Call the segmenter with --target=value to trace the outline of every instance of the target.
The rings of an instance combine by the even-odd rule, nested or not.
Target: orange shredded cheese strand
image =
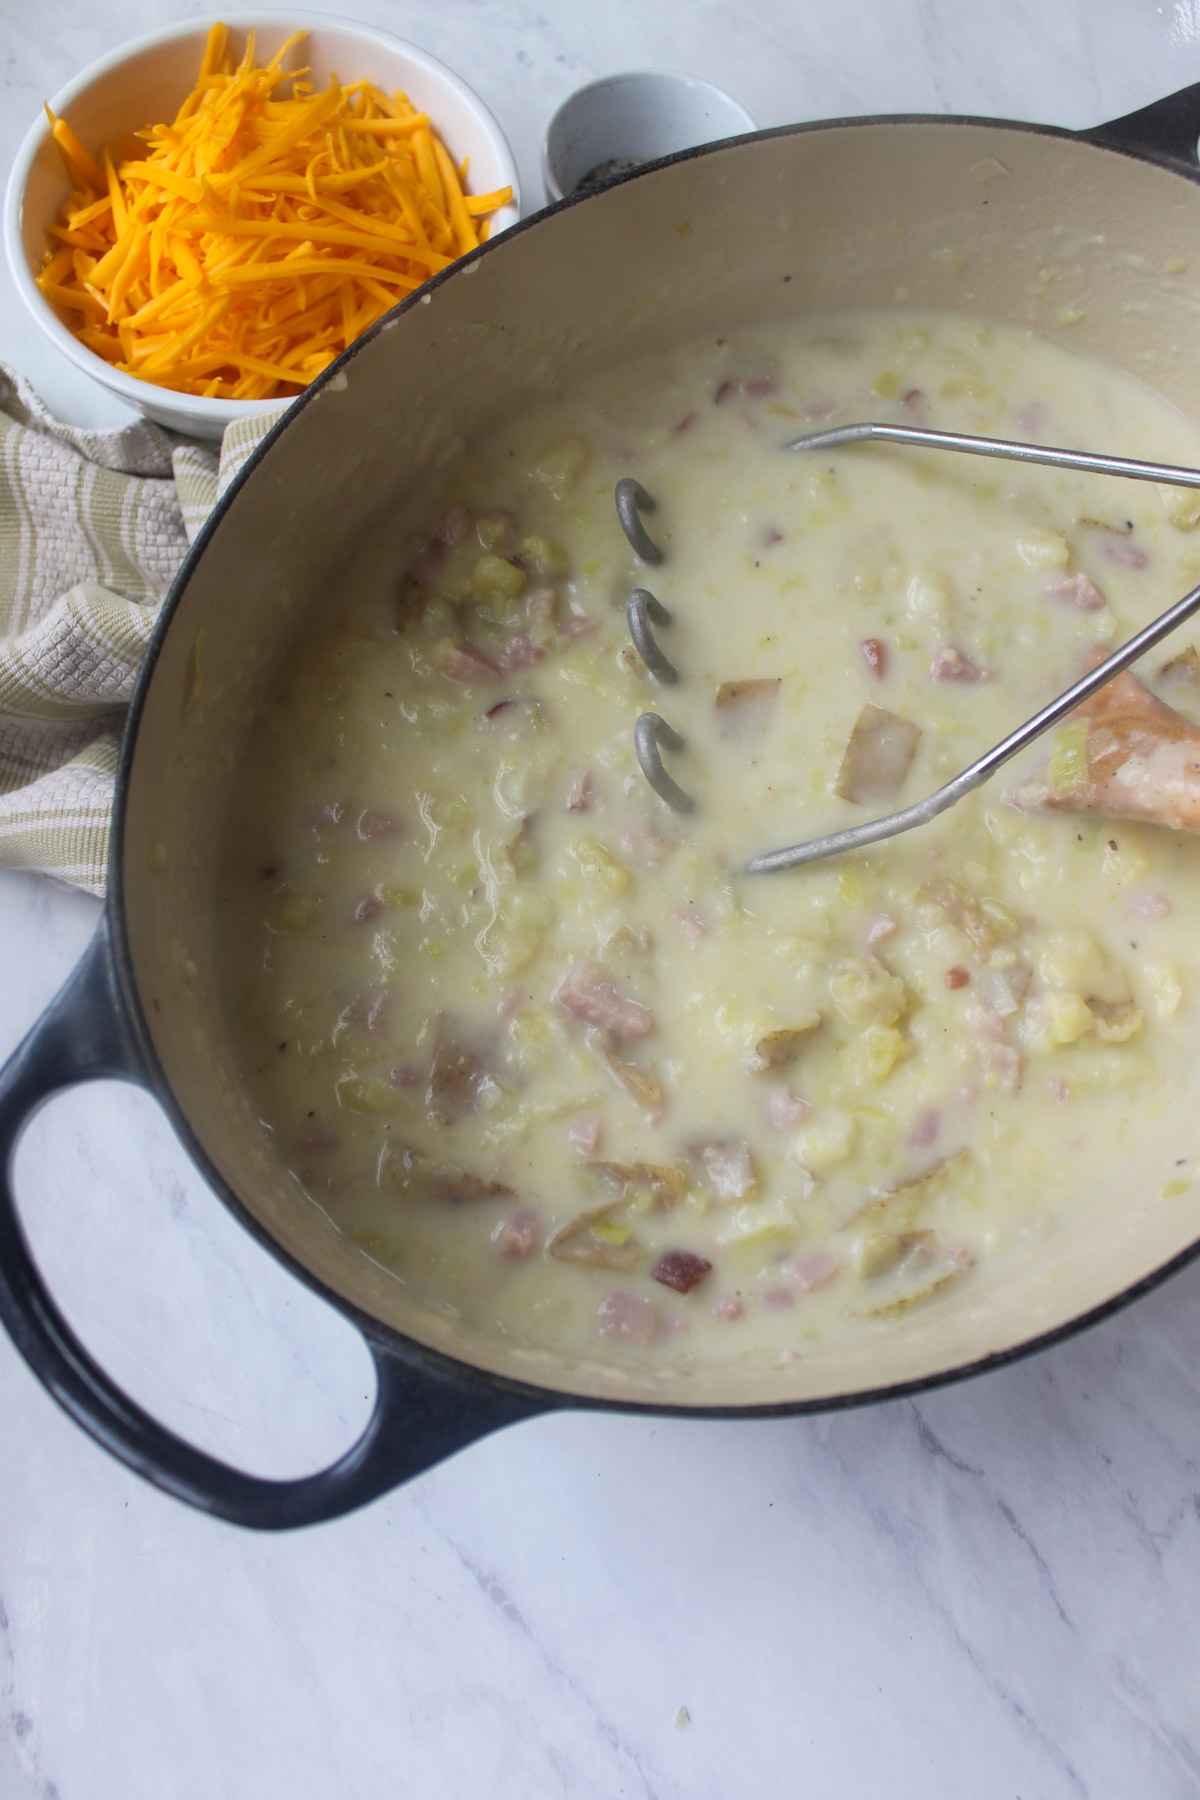
[[[488,215],[511,200],[511,188],[473,197],[429,120],[400,92],[389,96],[366,80],[319,91],[281,66],[300,33],[261,66],[255,63],[253,32],[235,65],[225,25],[211,29],[195,82],[173,120],[114,138],[95,156],[46,108],[73,187],[53,225],[38,286],[79,340],[114,367],[167,388],[217,398],[274,399],[297,393],[396,301],[486,239]]]
[[[51,122],[53,136],[65,160],[69,174],[73,178],[80,176],[97,191],[106,186],[104,173],[79,142],[66,121],[56,119],[48,105],[44,108]]]

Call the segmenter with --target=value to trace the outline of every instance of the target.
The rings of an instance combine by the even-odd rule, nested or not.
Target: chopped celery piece
[[[842,870],[838,882],[838,901],[845,907],[852,908],[860,903],[863,893],[863,884],[856,874],[848,870]]]
[[[1052,791],[1056,799],[1064,799],[1086,787],[1088,780],[1088,725],[1086,719],[1074,719],[1059,727],[1053,735],[1049,762],[1049,774]]]
[[[591,1229],[594,1235],[609,1243],[619,1246],[625,1244],[630,1236],[630,1228],[617,1225],[602,1219],[592,1220]]]

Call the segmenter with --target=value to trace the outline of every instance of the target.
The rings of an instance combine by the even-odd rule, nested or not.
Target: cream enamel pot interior
[[[227,1519],[273,1529],[333,1516],[364,1502],[495,1427],[551,1408],[605,1407],[751,1416],[865,1402],[978,1371],[1050,1342],[1135,1296],[1200,1250],[1200,1186],[1178,1192],[1176,1163],[1200,1153],[1200,1106],[1164,1120],[1145,1166],[1121,1170],[1040,1249],[895,1324],[887,1337],[820,1346],[784,1370],[658,1377],[487,1340],[424,1308],[305,1199],[257,1126],[222,1019],[214,957],[214,883],[220,837],[249,724],[287,646],[355,546],[411,482],[451,459],[502,411],[588,367],[753,318],[884,305],[971,312],[1055,333],[1064,307],[1078,317],[1069,339],[1200,417],[1200,310],[1194,276],[1166,275],[1169,263],[1200,272],[1200,87],[1089,135],[984,121],[900,118],[789,128],[679,155],[531,220],[439,279],[376,327],[291,409],[209,523],[171,591],[134,701],[122,757],[106,915],[81,968],[0,1076],[0,1314],[32,1368],[83,1428],[160,1487]],[[272,1482],[231,1470],[168,1433],[122,1395],[78,1343],[56,1309],[27,1250],[10,1188],[13,1150],[25,1119],[47,1095],[78,1081],[115,1073],[154,1091],[208,1178],[261,1243],[348,1315],[363,1333],[379,1370],[377,1406],[363,1439],[332,1469],[297,1482]]]

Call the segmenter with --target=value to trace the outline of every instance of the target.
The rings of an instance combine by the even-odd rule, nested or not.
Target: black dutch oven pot
[[[227,494],[190,554],[163,610],[133,702],[121,758],[106,910],[83,963],[0,1075],[0,1316],[27,1362],[73,1419],[124,1462],[166,1491],[223,1518],[260,1529],[299,1526],[350,1511],[496,1427],[556,1408],[600,1407],[712,1417],[797,1413],[893,1396],[992,1367],[1099,1319],[1193,1257],[1200,1246],[1200,1202],[1169,1178],[1200,1149],[1200,1106],[1159,1124],[1153,1156],[1123,1171],[1035,1252],[870,1338],[819,1347],[784,1370],[673,1375],[517,1347],[451,1322],[368,1259],[297,1187],[257,1125],[228,1042],[215,972],[215,875],[220,838],[249,725],[283,655],[346,561],[406,492],[504,412],[585,369],[760,318],[885,306],[953,310],[1056,332],[1069,308],[1070,340],[1200,417],[1200,169],[1200,86],[1086,134],[970,119],[900,117],[836,122],[765,132],[670,159],[532,219],[434,281],[372,329],[298,401]],[[77,1082],[116,1075],[153,1092],[208,1180],[258,1241],[357,1325],[376,1363],[378,1394],[365,1434],[332,1468],[297,1481],[266,1480],[234,1470],[171,1434],[122,1394],[69,1330],[31,1258],[11,1191],[13,1152],[26,1120],[47,1097]]]

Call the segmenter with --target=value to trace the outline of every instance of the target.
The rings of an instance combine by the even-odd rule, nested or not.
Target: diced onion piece
[[[748,1145],[739,1140],[712,1139],[695,1142],[690,1148],[698,1179],[721,1201],[728,1202],[750,1198],[757,1190],[757,1175],[753,1155]]]

